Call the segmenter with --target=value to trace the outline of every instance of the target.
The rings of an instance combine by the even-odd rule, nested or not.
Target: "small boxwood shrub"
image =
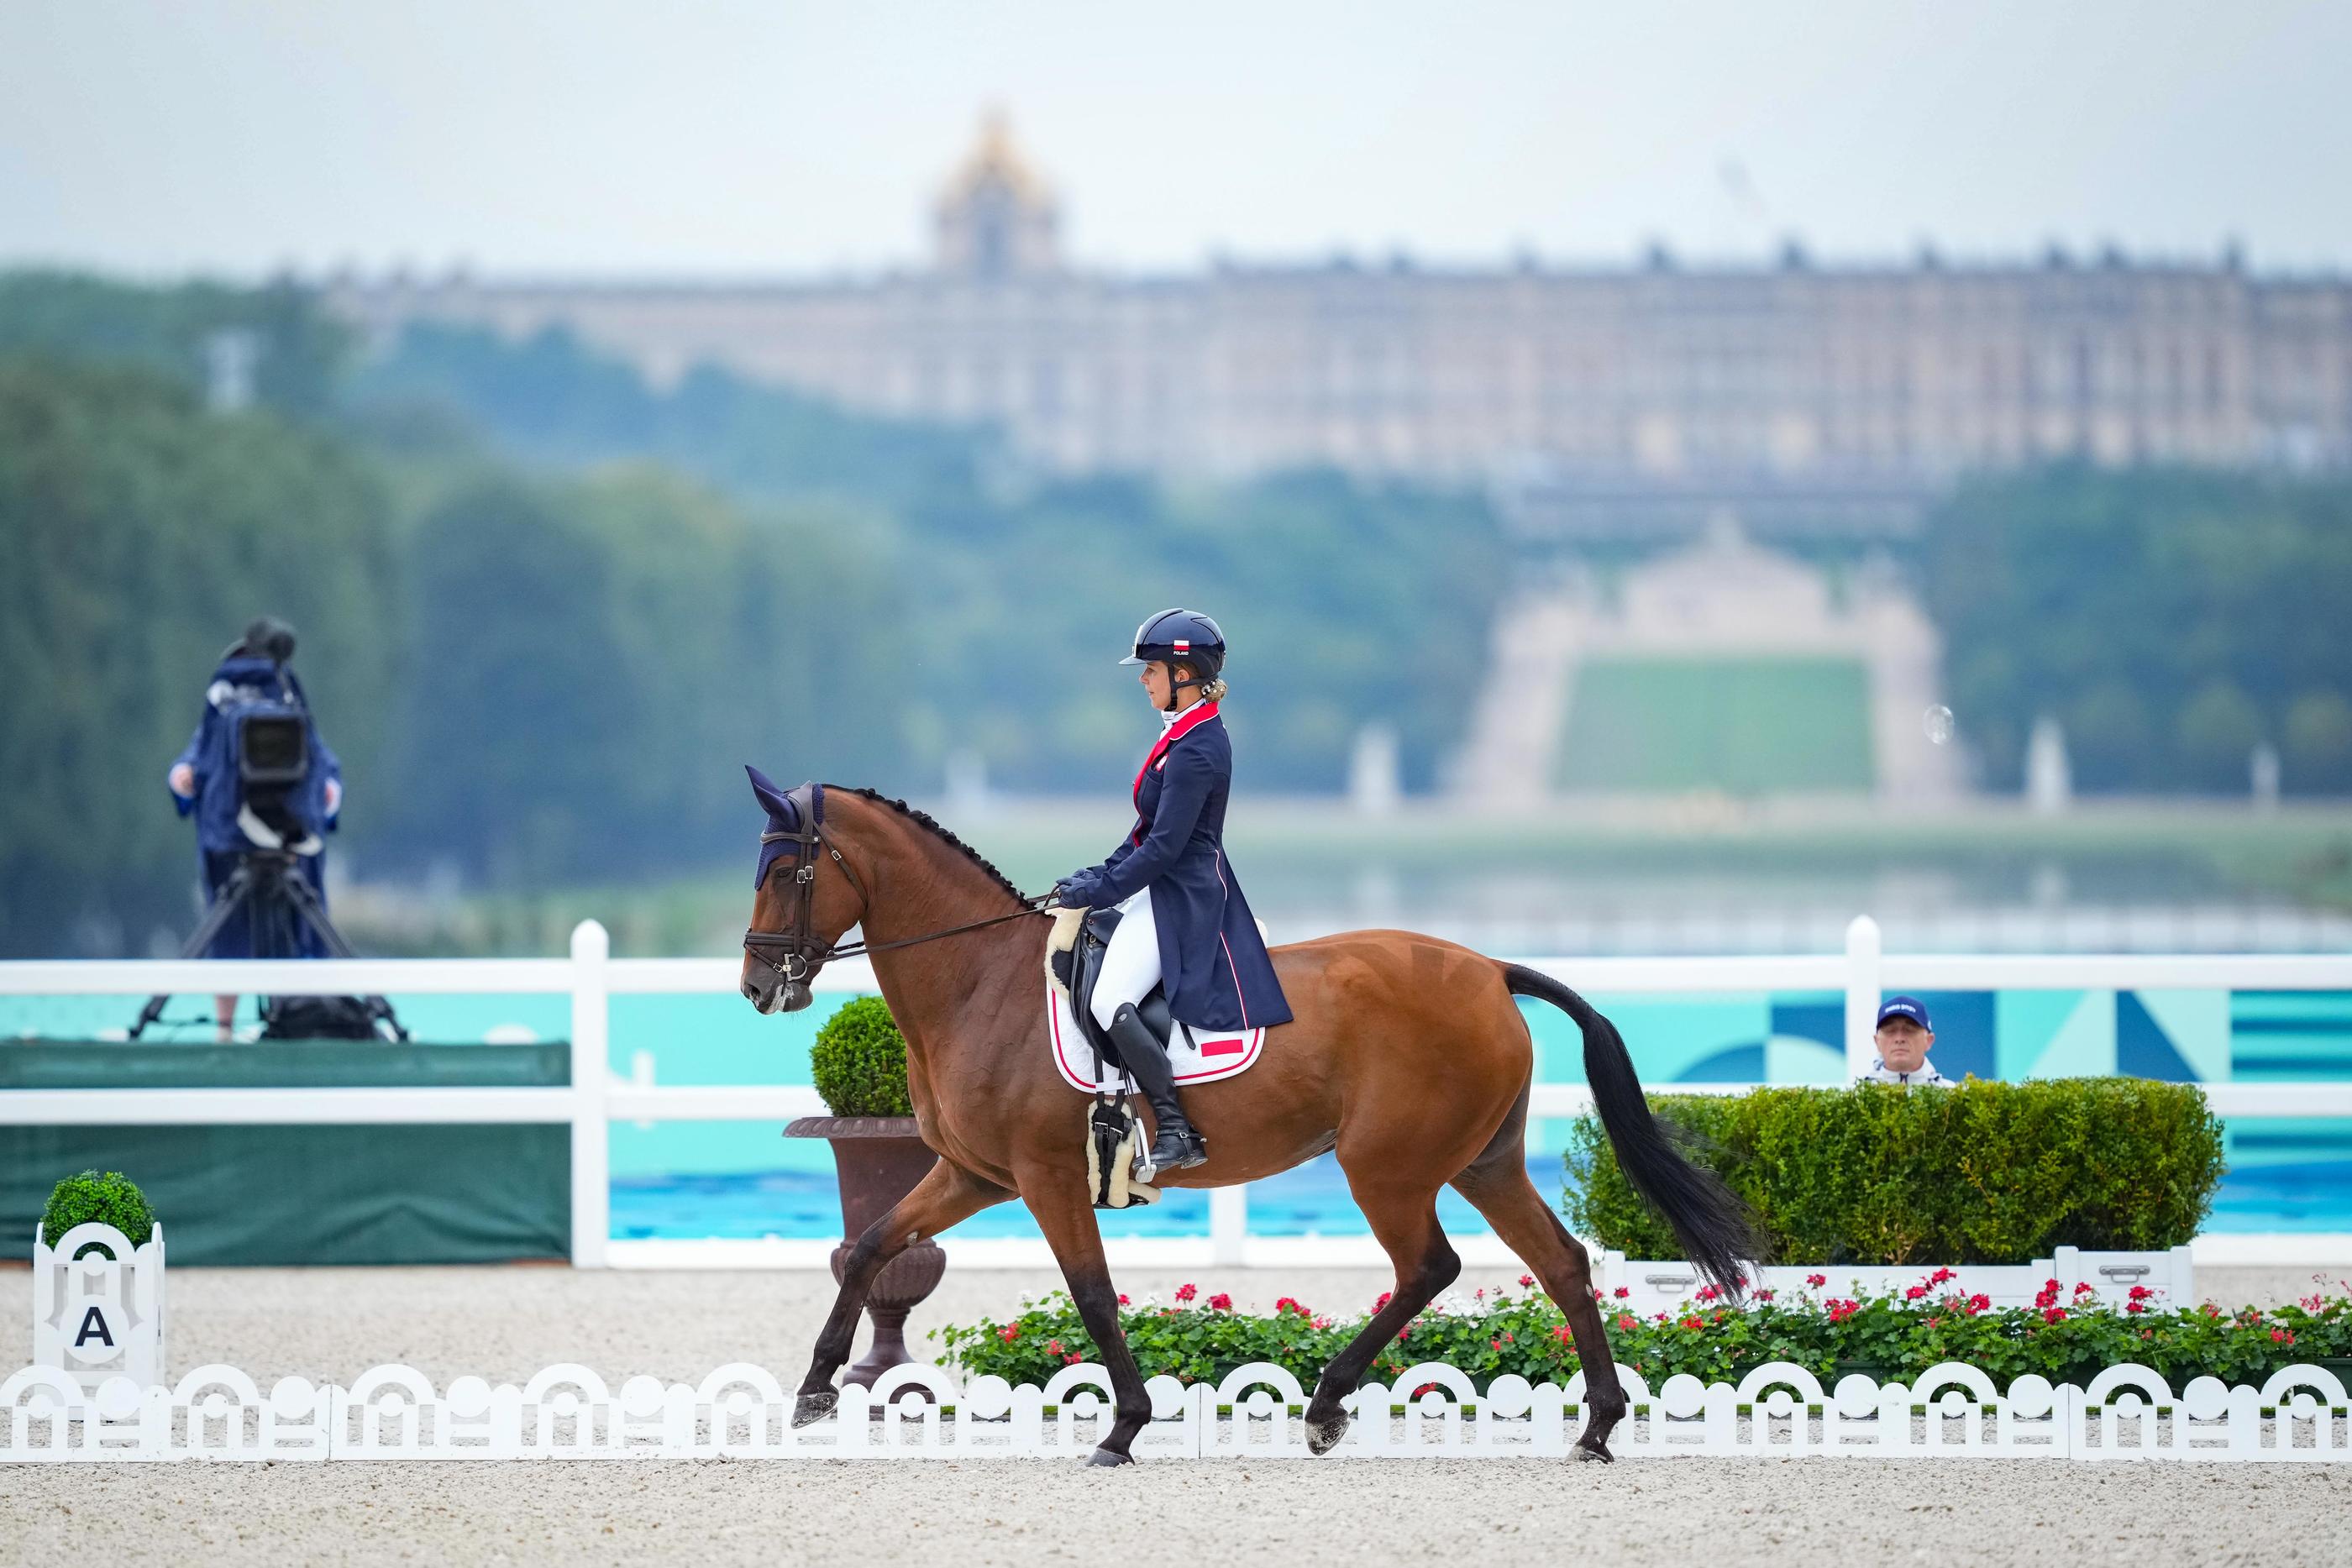
[[[1653,1095],[1653,1107],[1687,1134],[1687,1153],[1721,1174],[1755,1210],[1778,1261],[1791,1263],[2023,1263],[2065,1245],[2101,1249],[2163,1249],[2189,1241],[2208,1214],[2224,1167],[2222,1129],[2198,1086],[2123,1077],[2009,1082],[1973,1081],[1950,1088],[1764,1088],[1741,1096]],[[1675,1258],[1681,1251],[1664,1220],[1632,1191],[1596,1120],[1586,1115],[1570,1132],[1565,1209],[1572,1228],[1634,1258]]]
[[[53,1246],[73,1226],[94,1220],[113,1226],[134,1247],[145,1244],[152,1233],[154,1216],[142,1190],[121,1173],[88,1171],[59,1180],[49,1197],[41,1219],[43,1241]],[[110,1256],[109,1249],[93,1242],[83,1247],[76,1256],[85,1256],[93,1251]]]
[[[908,1084],[904,1040],[886,1003],[878,997],[862,997],[844,1004],[819,1030],[810,1053],[814,1087],[833,1113],[838,1116],[906,1116],[913,1113]]]

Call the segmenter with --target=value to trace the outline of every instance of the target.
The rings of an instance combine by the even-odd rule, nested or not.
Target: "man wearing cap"
[[[1879,1010],[1874,1040],[1879,1053],[1864,1081],[1901,1085],[1947,1085],[1950,1083],[1927,1060],[1935,1040],[1927,1009],[1918,999],[1904,994],[1886,998]]]

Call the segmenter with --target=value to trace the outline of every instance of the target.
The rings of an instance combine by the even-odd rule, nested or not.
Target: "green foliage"
[[[935,779],[950,751],[978,751],[995,782],[1023,789],[1087,789],[1123,776],[1141,741],[1132,690],[1105,666],[1149,611],[1181,601],[1211,610],[1234,641],[1232,726],[1255,787],[1339,789],[1358,727],[1375,718],[1398,726],[1408,779],[1425,784],[1467,720],[1508,558],[1491,511],[1476,497],[1308,473],[1192,493],[1123,476],[1051,479],[1024,474],[991,435],[859,416],[705,367],[666,393],[555,330],[517,345],[469,329],[412,327],[391,356],[361,372],[353,395],[367,409],[434,407],[469,423],[511,456],[575,467],[652,461],[670,465],[747,505],[817,498],[845,511],[823,556],[771,551],[792,582],[827,588],[842,572],[883,572],[897,594],[887,613],[838,616],[829,625],[830,670],[880,667],[869,689],[896,726],[875,726],[862,696],[802,679],[801,721],[852,711],[888,746],[887,773]],[[1399,662],[1396,627],[1412,627],[1411,658]],[[855,777],[828,759],[826,777]]]
[[[836,1116],[906,1116],[913,1113],[908,1083],[905,1041],[886,1003],[877,996],[856,998],[842,1006],[819,1030],[811,1050],[812,1078],[818,1093]]]
[[[1728,1382],[1769,1361],[1802,1364],[1827,1384],[1854,1370],[1906,1380],[1943,1361],[1975,1364],[2002,1385],[2028,1373],[2080,1385],[2106,1366],[2132,1361],[2150,1367],[2178,1389],[2200,1375],[2256,1384],[2282,1366],[2352,1354],[2352,1297],[2315,1295],[2275,1311],[2172,1306],[2147,1293],[2117,1308],[2084,1296],[2062,1301],[2053,1281],[2036,1307],[1998,1308],[1952,1291],[1942,1270],[1904,1292],[1847,1299],[1823,1294],[1830,1277],[1793,1297],[1765,1292],[1739,1309],[1706,1297],[1643,1320],[1604,1300],[1602,1318],[1613,1357],[1657,1387],[1677,1373]],[[1122,1304],[1120,1325],[1142,1374],[1212,1384],[1251,1361],[1281,1364],[1307,1387],[1379,1306],[1341,1318],[1324,1315],[1286,1298],[1270,1316],[1236,1313],[1184,1285],[1174,1304]],[[1370,1375],[1390,1381],[1423,1361],[1454,1365],[1482,1388],[1504,1374],[1564,1385],[1580,1367],[1570,1333],[1556,1305],[1523,1286],[1438,1304],[1418,1317],[1376,1358]],[[1055,1291],[1012,1318],[935,1330],[947,1361],[967,1373],[1043,1385],[1063,1365],[1100,1358],[1069,1297]]]
[[[1765,1088],[1739,1096],[1653,1096],[1658,1113],[1689,1134],[1691,1157],[1719,1173],[1755,1211],[1778,1262],[2027,1262],[2065,1244],[2087,1249],[2161,1249],[2189,1241],[2206,1216],[2224,1169],[2222,1131],[2198,1086],[2109,1077],[2006,1083],[1973,1080],[1948,1089],[1864,1084],[1846,1089]],[[1672,1231],[1628,1184],[1596,1120],[1587,1115],[1571,1128],[1565,1208],[1572,1228],[1636,1258],[1678,1257]]]
[[[64,361],[101,362],[141,368],[194,392],[206,385],[208,344],[221,332],[243,334],[252,349],[252,391],[258,404],[295,417],[320,414],[331,405],[351,344],[348,329],[314,307],[309,293],[289,283],[255,289],[203,282],[153,288],[64,272],[24,271],[0,274],[0,356],[27,355]]]
[[[52,1246],[75,1226],[92,1221],[104,1222],[119,1230],[133,1247],[143,1245],[152,1233],[155,1218],[142,1190],[121,1173],[89,1171],[59,1180],[47,1202],[40,1223],[43,1239]],[[85,1256],[93,1251],[112,1256],[106,1247],[93,1242],[81,1248],[75,1256]]]
[[[2165,468],[2119,474],[2076,465],[1967,485],[1929,520],[1924,568],[1928,602],[1945,635],[1951,705],[1992,786],[2011,789],[2021,776],[2025,738],[2036,716],[2050,714],[2064,725],[2076,787],[2091,791],[2245,790],[2250,748],[2265,740],[2281,747],[2283,789],[2296,793],[2338,793],[2352,786],[2352,670],[2343,658],[2338,630],[2352,618],[2352,485]]]

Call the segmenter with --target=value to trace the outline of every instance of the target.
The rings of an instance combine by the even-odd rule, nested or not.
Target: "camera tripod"
[[[349,958],[356,956],[333,925],[293,851],[257,849],[243,853],[203,920],[182,948],[182,958],[205,957],[224,926],[240,908],[247,911],[254,956],[265,958],[301,957],[304,935],[314,936],[333,957]],[[359,998],[372,1021],[387,1028],[394,1040],[408,1039],[387,1000],[379,995]],[[150,998],[128,1035],[133,1040],[160,1018],[170,997],[159,994]],[[265,1015],[271,1005],[264,999]]]

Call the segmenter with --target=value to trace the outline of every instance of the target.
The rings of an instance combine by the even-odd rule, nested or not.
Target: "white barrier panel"
[[[409,1366],[373,1367],[346,1387],[285,1377],[266,1396],[247,1374],[221,1364],[195,1369],[169,1389],[113,1377],[86,1402],[76,1378],[59,1368],[27,1367],[0,1384],[0,1462],[309,1461],[700,1458],[1083,1458],[1107,1432],[1115,1412],[1108,1373],[1095,1363],[1065,1367],[1042,1387],[982,1375],[963,1384],[935,1366],[899,1366],[867,1389],[844,1387],[833,1416],[795,1429],[795,1395],[762,1367],[736,1363],[690,1385],[632,1376],[615,1391],[590,1368],[555,1364],[517,1387],[462,1375],[443,1390]],[[1851,1375],[1828,1392],[1805,1367],[1776,1362],[1751,1370],[1737,1385],[1676,1375],[1654,1393],[1638,1375],[1622,1370],[1631,1409],[1610,1440],[1619,1458],[1763,1458],[2352,1462],[2352,1404],[2336,1375],[2315,1364],[2286,1367],[2257,1388],[2200,1376],[2178,1396],[2147,1367],[2118,1364],[2078,1389],[2027,1375],[2001,1392],[1976,1367],[1943,1363],[1909,1385]],[[1369,1459],[1568,1456],[1585,1422],[1583,1375],[1563,1386],[1503,1375],[1482,1393],[1455,1367],[1429,1362],[1347,1396],[1352,1424],[1329,1458]],[[1283,1367],[1253,1363],[1213,1385],[1151,1378],[1152,1417],[1133,1446],[1138,1459],[1306,1459],[1303,1389]]]
[[[609,1068],[611,996],[736,993],[740,959],[611,959],[604,928],[592,919],[574,929],[567,959],[40,960],[0,962],[0,996],[536,994],[569,997],[572,1082],[564,1088],[319,1088],[0,1090],[0,1125],[457,1124],[566,1124],[571,1131],[572,1261],[578,1266],[825,1266],[831,1241],[781,1249],[760,1242],[610,1242],[610,1122],[789,1120],[825,1110],[807,1085],[645,1085],[616,1078]],[[1884,956],[1877,924],[1865,915],[1849,924],[1845,953],[1783,956],[1528,958],[1519,961],[1591,993],[1685,995],[1809,990],[1843,992],[1843,1047],[1849,1076],[1868,1068],[1872,1029],[1883,989],[2145,988],[2352,990],[2352,955]],[[1290,1262],[1305,1242],[1250,1236],[1246,1185],[1214,1192],[1205,1249],[1193,1239],[1134,1239],[1129,1260],[1175,1267]],[[2352,1082],[2204,1084],[2210,1108],[2223,1117],[2352,1117]],[[1530,1121],[1580,1115],[1591,1103],[1582,1085],[1535,1084]],[[833,996],[876,990],[869,963],[861,958],[826,964],[811,988]],[[1369,1237],[1323,1238],[1330,1263],[1384,1263]],[[1465,1258],[1481,1265],[1512,1260],[1490,1236],[1462,1237]],[[1742,1092],[1749,1084],[1659,1084],[1662,1092]],[[1020,1256],[1019,1267],[1049,1262],[1040,1243]]]

